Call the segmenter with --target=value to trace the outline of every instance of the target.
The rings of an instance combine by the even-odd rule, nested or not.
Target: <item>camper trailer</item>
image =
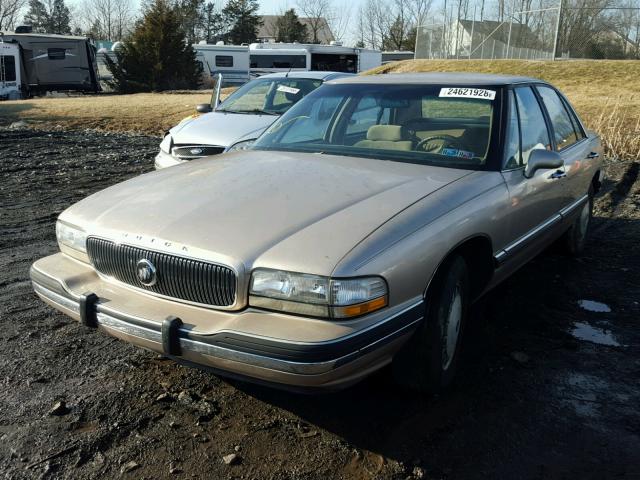
[[[5,71],[11,72],[11,67],[15,66],[16,87],[22,97],[41,94],[51,91],[75,91],[96,92],[100,90],[96,73],[97,67],[94,47],[87,38],[64,35],[4,33],[0,32],[0,45],[4,46],[7,52],[14,52],[7,56],[14,60],[2,58]],[[13,82],[4,79],[3,85]],[[9,78],[5,72],[4,78]]]
[[[249,46],[250,67],[251,75],[256,76],[268,73],[292,71],[332,71],[350,73],[358,73],[381,65],[381,51],[345,47],[338,44],[332,45],[302,44],[292,43],[254,43]]]
[[[245,84],[249,79],[249,48],[246,46],[241,46],[225,45],[221,43],[215,45],[203,43],[192,45],[196,52],[196,59],[201,62],[205,74],[213,77],[218,74],[223,74],[223,86],[235,86]]]

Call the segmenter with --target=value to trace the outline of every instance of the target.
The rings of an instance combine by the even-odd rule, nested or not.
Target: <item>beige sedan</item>
[[[219,373],[290,388],[337,388],[347,386],[391,362],[400,383],[425,391],[439,391],[452,383],[468,312],[475,299],[500,282],[552,242],[561,241],[570,254],[582,251],[592,212],[592,200],[602,181],[600,137],[586,130],[565,97],[548,84],[535,79],[487,75],[419,74],[352,77],[328,82],[280,117],[249,150],[193,161],[174,168],[143,175],[90,196],[61,213],[56,227],[61,252],[34,262],[30,274],[37,294],[52,306],[91,327],[183,362],[211,368]]]

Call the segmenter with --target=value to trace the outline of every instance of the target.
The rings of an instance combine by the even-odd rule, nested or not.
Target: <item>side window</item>
[[[362,97],[359,102],[349,121],[345,134],[347,135],[367,132],[371,126],[379,124],[388,124],[389,118],[389,109],[383,109],[379,107],[376,100],[372,97]]]
[[[233,56],[217,55],[215,57],[215,63],[216,67],[233,67]]]
[[[66,49],[64,48],[49,48],[48,51],[48,58],[52,60],[64,60],[66,55]]]
[[[508,104],[509,114],[507,126],[505,149],[505,168],[510,169],[519,167],[523,165],[520,148],[520,130],[518,118],[518,112],[516,107],[515,94],[511,91],[508,92],[509,98]]]
[[[550,118],[554,133],[557,149],[560,151],[577,142],[578,138],[571,119],[567,111],[563,102],[556,91],[548,87],[541,86],[537,88],[542,98]]]
[[[526,165],[531,151],[538,149],[551,149],[551,143],[545,120],[542,111],[535,95],[530,87],[520,87],[515,90],[518,111],[520,120],[522,165]]]
[[[576,113],[566,100],[563,102],[571,117],[578,141],[587,137],[583,129]]]

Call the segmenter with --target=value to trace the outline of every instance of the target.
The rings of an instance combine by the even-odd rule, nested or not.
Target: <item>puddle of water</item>
[[[574,327],[570,333],[577,339],[602,345],[613,346],[622,346],[616,339],[611,332],[600,328],[594,327],[586,323],[580,322],[575,322]]]
[[[607,313],[611,312],[611,308],[607,305],[603,303],[590,300],[579,300],[578,305],[585,310],[593,312],[603,313]]]

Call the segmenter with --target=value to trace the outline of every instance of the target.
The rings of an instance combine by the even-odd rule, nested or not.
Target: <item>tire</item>
[[[591,222],[593,210],[593,187],[590,187],[588,194],[588,200],[581,208],[579,213],[571,226],[564,236],[563,240],[565,252],[572,256],[578,256],[583,253],[586,240]]]
[[[441,268],[427,294],[424,321],[405,347],[394,358],[393,371],[396,382],[405,387],[425,393],[438,393],[449,387],[453,381],[459,359],[461,342],[468,310],[470,288],[467,264],[461,256],[455,256],[448,260]]]

